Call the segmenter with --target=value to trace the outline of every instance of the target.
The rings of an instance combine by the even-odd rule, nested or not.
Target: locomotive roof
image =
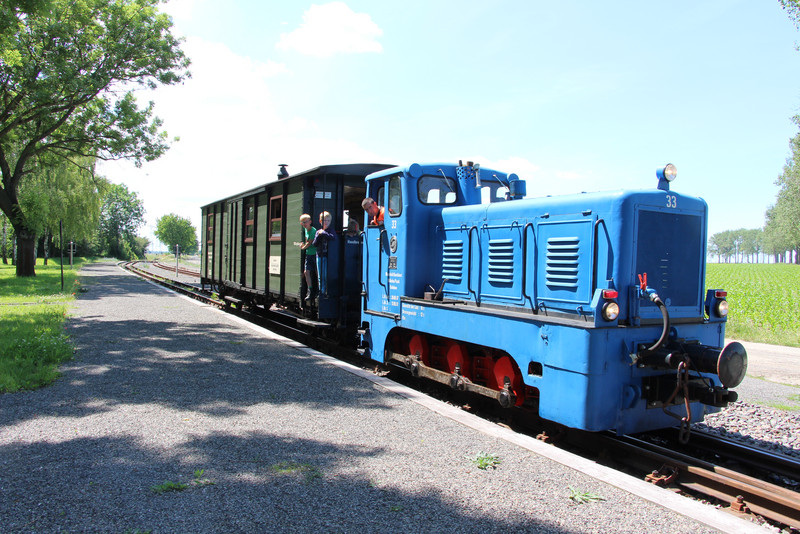
[[[246,197],[252,196],[265,191],[270,186],[277,183],[289,181],[315,175],[333,174],[356,175],[361,175],[366,176],[372,173],[395,167],[396,165],[389,164],[367,163],[355,163],[353,164],[343,164],[323,165],[281,178],[276,179],[254,188],[219,199],[202,206],[201,209],[222,202],[235,200]]]

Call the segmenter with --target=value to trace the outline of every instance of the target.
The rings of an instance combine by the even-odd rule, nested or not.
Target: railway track
[[[184,275],[199,278],[200,276],[200,272],[196,270],[184,267],[178,266],[177,272]],[[174,273],[176,272],[176,267],[164,264],[157,261],[152,261],[151,265],[157,268]]]
[[[609,433],[590,433],[567,429],[544,432],[524,413],[518,420],[526,421],[516,426],[527,433],[536,432],[542,438],[554,444],[596,459],[600,463],[617,467],[667,489],[683,491],[689,495],[712,499],[736,514],[755,514],[779,526],[800,529],[800,493],[784,486],[800,487],[800,460],[768,452],[704,433],[692,432],[692,452],[677,450],[677,430],[674,436],[666,431],[651,436],[649,440],[630,436],[615,436]],[[324,325],[278,310],[258,309],[256,313],[244,310],[234,301],[221,300],[210,292],[160,276],[136,266],[136,262],[121,265],[132,272],[210,305],[225,309],[264,327],[325,353],[376,372],[387,372],[386,367],[377,362],[360,357],[355,351],[344,348],[322,335]],[[480,414],[495,420],[506,420],[509,410],[491,413],[492,408],[478,408]],[[453,401],[452,391],[427,382],[430,390]],[[400,380],[407,384],[418,380],[406,377]],[[782,481],[778,485],[769,480]]]
[[[800,529],[800,493],[769,481],[773,479],[793,480],[800,469],[800,461],[781,455],[775,455],[704,434],[694,432],[690,440],[701,442],[700,448],[714,447],[713,461],[708,459],[706,454],[682,452],[635,437],[587,434],[580,438],[581,447],[586,447],[589,443],[592,451],[599,455],[598,461],[612,466],[623,466],[627,472],[643,477],[648,481],[661,487],[680,490],[692,495],[715,500],[730,511],[739,514],[755,514],[782,526]],[[693,445],[692,450],[696,452],[697,446]]]

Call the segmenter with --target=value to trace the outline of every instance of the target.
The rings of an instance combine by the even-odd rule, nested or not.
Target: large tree
[[[135,238],[137,230],[144,224],[144,217],[145,211],[141,200],[123,184],[112,184],[104,196],[100,219],[99,228],[100,237],[105,243],[107,252],[114,257],[125,260],[132,259],[137,255]]]
[[[20,205],[27,216],[28,225],[39,235],[50,236],[58,236],[60,228],[66,241],[84,241],[96,236],[102,200],[109,185],[105,179],[95,175],[93,171],[94,158],[84,158],[85,165],[74,165],[64,159],[52,159],[38,162],[22,184],[18,193]]]
[[[176,244],[180,246],[180,251],[189,254],[197,252],[197,243],[196,230],[189,219],[173,214],[168,214],[157,219],[156,224],[155,236],[165,245],[173,250]]]
[[[33,0],[0,3],[1,48],[0,53],[0,172],[2,176],[0,207],[12,223],[18,242],[17,276],[34,276],[36,230],[19,199],[20,185],[31,176],[37,159],[45,156],[82,164],[85,157],[105,159],[131,159],[137,164],[160,157],[168,147],[168,139],[159,119],[153,116],[153,102],[140,109],[131,91],[135,88],[177,83],[187,76],[188,60],[180,49],[180,40],[171,35],[171,19],[158,11],[159,0],[51,0],[45,3]]]
[[[787,159],[782,173],[775,182],[780,187],[777,197],[776,202],[767,213],[767,222],[765,230],[770,247],[772,253],[780,253],[774,248],[778,245],[782,246],[784,251],[795,251],[795,262],[800,263],[800,132],[790,141],[791,155]],[[800,126],[800,116],[796,116],[793,121]]]

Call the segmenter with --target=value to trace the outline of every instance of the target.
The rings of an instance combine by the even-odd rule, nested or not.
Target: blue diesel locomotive
[[[360,239],[341,239],[341,258],[353,257],[353,247],[360,248],[361,276],[350,266],[332,270],[341,274],[338,289],[320,299],[317,319],[346,330],[354,314],[337,316],[338,302],[361,302],[357,341],[366,357],[406,367],[411,373],[496,399],[505,407],[526,405],[537,409],[540,417],[573,428],[626,434],[679,425],[685,433],[689,424],[737,399],[734,390],[746,374],[747,354],[739,342],[723,347],[727,309],[726,292],[716,289],[704,290],[707,231],[707,203],[669,190],[676,171],[672,164],[657,172],[657,189],[592,193],[525,199],[525,183],[516,176],[462,162],[386,168],[366,176],[364,194],[383,206],[383,222],[373,226],[366,217]]]
[[[364,237],[362,346],[372,359],[399,362],[416,374],[497,398],[505,407],[534,401],[542,418],[589,431],[614,429],[619,433],[629,433],[693,422],[737,398],[732,390],[745,377],[747,354],[739,343],[723,347],[727,306],[723,290],[710,290],[704,295],[707,205],[703,200],[677,194],[668,187],[676,172],[671,164],[658,173],[658,188],[645,191],[624,191],[526,199],[524,183],[515,176],[468,165],[417,165],[386,170],[367,176],[368,194],[386,208],[383,226],[367,226]]]

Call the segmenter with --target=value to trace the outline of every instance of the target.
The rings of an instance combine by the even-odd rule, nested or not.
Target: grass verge
[[[64,328],[68,307],[79,287],[77,271],[84,262],[80,260],[74,262],[73,268],[64,267],[64,291],[61,290],[61,270],[58,261],[49,260],[47,267],[40,258],[37,262],[35,277],[16,278],[16,266],[0,264],[0,393],[34,389],[49,384],[59,376],[58,365],[72,357],[73,348]]]

